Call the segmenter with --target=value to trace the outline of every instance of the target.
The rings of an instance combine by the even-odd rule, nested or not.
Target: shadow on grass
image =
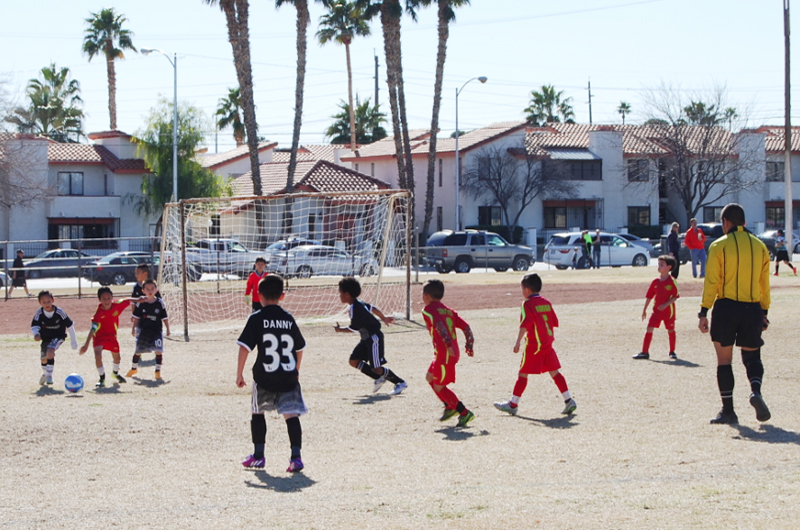
[[[800,445],[800,433],[790,431],[768,424],[761,424],[758,430],[742,425],[732,425],[731,427],[739,431],[739,436],[735,436],[734,439],[742,439],[759,442],[782,444],[791,444]]]
[[[300,491],[316,484],[317,482],[300,473],[296,473],[286,476],[273,476],[262,470],[254,471],[254,476],[261,482],[259,483],[246,479],[245,484],[249,487],[254,488],[265,489],[278,492],[287,493]]]
[[[156,363],[155,358],[149,359],[146,360],[142,358],[137,365],[141,368],[142,367],[149,367],[153,366],[154,367]],[[145,353],[140,355],[149,355]]]
[[[353,401],[353,404],[358,405],[365,405],[388,400],[392,398],[392,396],[388,394],[369,394],[371,395],[362,396]]]
[[[490,434],[488,431],[484,430],[477,431],[471,430],[469,426],[465,427],[453,426],[437,429],[435,432],[443,434],[445,440],[452,441],[461,441],[469,439],[476,436],[486,436]]]
[[[169,381],[161,380],[150,380],[134,379],[133,382],[135,385],[142,386],[149,388],[155,388],[169,384]]]
[[[66,392],[63,390],[58,390],[49,386],[41,386],[34,394],[38,396],[57,395],[61,395]]]
[[[529,417],[517,415],[516,417],[531,422],[540,424],[543,426],[554,429],[568,429],[580,424],[575,422],[576,416],[572,414],[555,418],[543,419]]]
[[[701,365],[685,360],[681,359],[675,360],[652,360],[652,362],[665,365],[679,366],[683,367],[694,368],[700,367]]]

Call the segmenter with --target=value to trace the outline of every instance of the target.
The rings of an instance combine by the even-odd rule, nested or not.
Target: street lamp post
[[[140,48],[141,54],[146,55],[155,52],[159,53],[166,57],[173,67],[174,73],[174,92],[173,105],[174,109],[173,124],[173,182],[172,201],[178,201],[178,160],[177,149],[178,121],[177,98],[177,53],[173,54],[172,60],[167,53],[159,49]]]
[[[459,138],[458,115],[458,96],[468,83],[477,79],[483,84],[489,79],[484,76],[472,78],[465,82],[460,89],[456,89],[455,102],[455,121],[456,125],[455,136],[455,193],[455,229],[460,230],[461,219],[460,218],[460,187],[461,183],[459,151]]]

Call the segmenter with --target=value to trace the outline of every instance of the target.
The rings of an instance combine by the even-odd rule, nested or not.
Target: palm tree
[[[736,109],[732,107],[727,107],[724,112],[723,116],[723,120],[727,121],[729,129],[730,131],[732,128],[732,122],[739,117],[738,113]]]
[[[110,121],[110,127],[113,131],[117,128],[116,111],[116,85],[115,60],[124,58],[123,50],[127,49],[137,52],[132,42],[133,33],[129,30],[121,28],[126,19],[123,15],[117,15],[113,8],[108,8],[92,14],[90,18],[84,19],[88,25],[85,31],[82,51],[88,55],[89,61],[97,55],[103,54],[106,59],[109,97],[108,102]]]
[[[258,129],[255,110],[249,40],[249,31],[248,27],[249,7],[248,0],[202,0],[207,4],[211,6],[219,5],[226,18],[229,41],[232,47],[234,63],[240,88],[247,144],[248,146],[254,195],[260,196],[262,192],[262,187],[258,154]],[[260,229],[263,220],[257,213],[257,222]],[[261,212],[258,207],[256,211]]]
[[[59,69],[54,63],[41,69],[42,79],[31,79],[26,89],[29,102],[28,108],[18,107],[5,120],[17,126],[19,132],[42,135],[60,142],[77,142],[82,134],[82,121],[84,116],[81,108],[80,85],[78,81],[70,78],[70,70],[65,67]]]
[[[369,97],[361,104],[357,95],[356,98],[356,108],[354,112],[355,120],[355,131],[356,141],[360,144],[368,144],[386,137],[386,131],[380,124],[386,122],[386,114],[379,111],[379,105],[371,106]],[[331,144],[346,144],[352,137],[350,124],[351,114],[348,103],[342,101],[339,105],[341,112],[332,116],[336,120],[325,132],[326,137],[332,138]]]
[[[356,141],[356,131],[353,100],[352,75],[350,52],[349,46],[355,36],[366,36],[370,34],[370,28],[364,16],[364,10],[355,3],[344,0],[340,0],[328,5],[329,12],[320,18],[320,28],[316,35],[321,45],[334,41],[344,45],[346,52],[348,84],[348,95],[350,118],[351,149],[355,150],[357,146]]]
[[[429,145],[425,209],[423,226],[421,234],[427,234],[432,219],[433,201],[435,178],[435,170],[437,137],[443,78],[443,72],[446,55],[447,42],[449,35],[449,23],[455,21],[455,14],[454,9],[469,4],[469,0],[436,0],[438,11],[438,44],[431,127],[431,133]],[[430,5],[435,0],[419,0],[422,5]]]
[[[218,118],[216,124],[218,130],[224,129],[230,126],[233,132],[233,135],[237,148],[245,143],[245,128],[241,118],[242,107],[240,89],[229,88],[229,92],[228,96],[219,100],[215,114]]]
[[[562,99],[563,91],[556,92],[553,85],[546,85],[541,87],[541,92],[533,91],[531,93],[530,105],[523,111],[527,114],[526,118],[531,125],[536,126],[543,126],[550,122],[561,123],[562,118],[564,123],[574,123],[574,112],[570,103],[572,98],[568,98]]]
[[[631,113],[631,106],[628,102],[621,101],[620,104],[617,109],[618,113],[622,116],[622,123],[624,126],[625,122],[625,119],[626,115]]]
[[[297,14],[296,29],[297,64],[295,99],[295,115],[293,127],[293,134],[290,158],[288,169],[286,191],[291,193],[293,189],[294,174],[297,161],[297,153],[299,146],[299,139],[302,121],[302,115],[307,42],[306,32],[310,19],[307,0],[276,0],[276,9],[285,4],[291,4],[295,6]]]

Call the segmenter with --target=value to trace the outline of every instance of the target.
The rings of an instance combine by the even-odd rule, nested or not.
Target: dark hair
[[[423,293],[428,295],[435,300],[440,300],[444,297],[445,288],[444,284],[441,280],[435,279],[428,279],[423,286]]]
[[[671,255],[661,255],[656,258],[660,261],[663,260],[670,268],[670,270],[673,270],[677,265],[677,260]]]
[[[339,291],[343,292],[348,294],[355,299],[360,295],[362,290],[360,284],[356,278],[352,277],[346,277],[339,281],[338,285]]]
[[[141,263],[143,264],[139,264],[136,268],[137,271],[142,271],[146,273],[149,277],[149,273],[150,269],[148,265]]]
[[[100,299],[103,294],[107,293],[113,295],[112,289],[106,286],[107,287],[102,287],[98,289],[97,294],[98,299]]]
[[[736,227],[745,225],[745,215],[743,207],[736,203],[730,203],[723,208],[721,214],[721,219],[727,220]]]
[[[277,274],[271,274],[264,277],[258,284],[258,292],[267,300],[273,301],[279,299],[284,292],[284,281],[283,277]]]
[[[22,249],[18,249],[16,252],[19,254],[24,254],[24,251]]]
[[[154,279],[148,278],[142,283],[142,287],[146,286],[147,285],[154,285],[157,289],[157,283]]]
[[[257,263],[261,262],[265,264],[267,263],[265,258],[261,256],[260,256],[255,259],[255,263]]]
[[[783,236],[784,235],[784,231],[782,229],[778,229],[777,231],[777,235]]]
[[[40,291],[37,296],[37,300],[41,301],[41,298],[45,296],[50,297],[52,300],[53,296],[52,293],[50,291],[44,290],[42,291]]]
[[[540,276],[536,273],[532,273],[524,276],[521,282],[521,285],[531,290],[532,292],[537,293],[541,291],[542,285],[542,281]]]

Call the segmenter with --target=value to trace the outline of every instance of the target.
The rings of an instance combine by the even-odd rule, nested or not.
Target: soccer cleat
[[[396,384],[392,392],[391,391],[391,395],[398,395],[402,393],[408,386],[409,385],[405,382],[401,382],[401,383]]]
[[[570,415],[573,414],[576,409],[577,405],[574,399],[570,398],[565,404],[565,408],[563,409],[562,414],[566,415]]]
[[[780,273],[776,272],[772,275],[777,276],[779,276],[779,274]]]
[[[675,352],[670,352],[669,354],[669,358],[672,360],[677,360],[677,356]]]
[[[100,388],[105,387],[105,380],[106,379],[102,378],[95,384],[95,387]]]
[[[794,267],[792,267],[793,273],[796,277],[797,273],[797,269]]]
[[[714,418],[710,420],[710,424],[738,424],[738,416],[733,412],[726,412],[722,409],[719,414]]]
[[[763,422],[767,421],[771,418],[771,414],[765,402],[760,394],[752,393],[749,399],[750,404],[755,408],[756,412],[756,417],[758,421]]]
[[[304,465],[300,457],[291,459],[288,467],[286,471],[289,472],[298,472],[304,469]]]
[[[641,352],[631,357],[634,359],[640,360],[645,359],[643,360],[649,359],[649,353]]]
[[[460,427],[466,427],[475,417],[475,416],[471,411],[467,411],[466,414],[460,416],[458,422],[457,426]]]
[[[510,401],[505,401],[503,402],[495,402],[494,405],[497,409],[508,413],[512,415],[516,415],[518,411],[518,407],[513,407]]]
[[[42,374],[39,380],[39,384],[41,385],[45,385],[46,381],[46,375],[44,374]]]
[[[125,377],[129,377],[128,378],[132,377],[138,373],[138,369],[134,368],[131,368],[127,373]]]
[[[375,380],[374,381],[373,393],[377,393],[379,391],[386,381],[386,377],[382,375],[382,376]]]
[[[158,369],[154,374],[154,379],[159,381],[162,380],[161,372]]]
[[[446,421],[451,418],[458,414],[458,413],[457,409],[445,408],[443,413],[440,419],[440,421]]]
[[[256,458],[251,454],[242,462],[242,466],[246,468],[250,468],[263,469],[265,466],[265,457]]]
[[[126,383],[126,379],[121,375],[117,372],[113,372],[112,375],[113,378],[120,383]]]
[[[53,385],[53,379],[51,375],[47,375],[46,378],[46,385],[51,386]]]

